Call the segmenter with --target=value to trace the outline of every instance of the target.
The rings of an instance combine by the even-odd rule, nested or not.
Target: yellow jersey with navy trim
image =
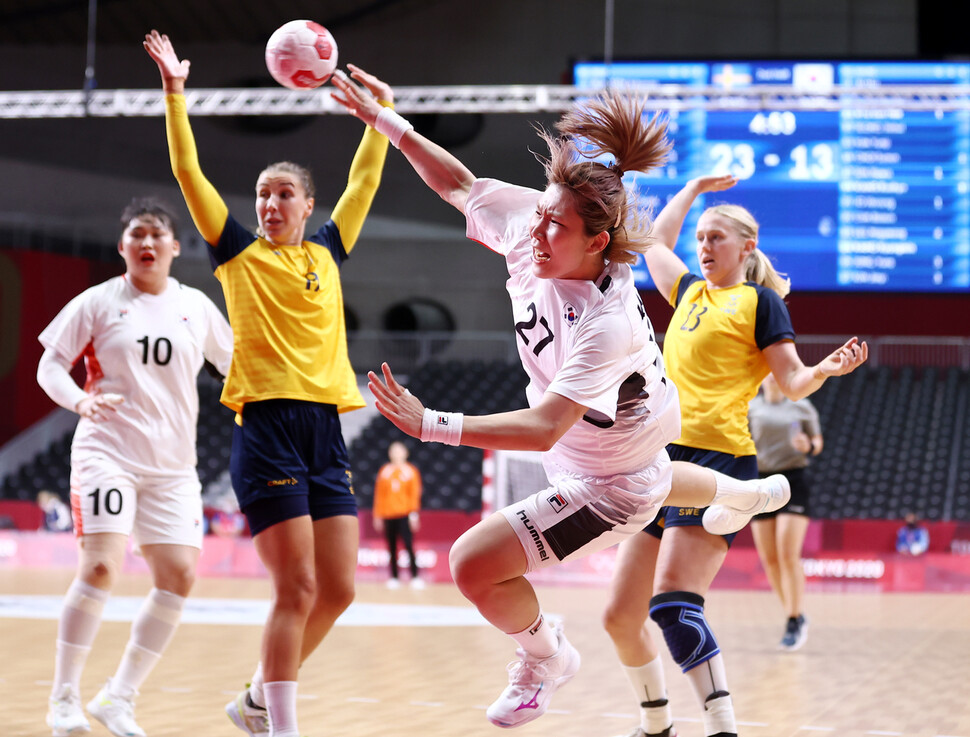
[[[668,376],[673,380],[680,394],[682,433],[676,444],[735,455],[755,455],[755,448],[747,423],[748,405],[770,370],[762,351],[770,345],[795,338],[788,310],[782,298],[772,290],[752,282],[741,283],[727,288],[711,288],[702,277],[685,272],[674,285],[670,301],[675,310],[665,335],[663,353]]]
[[[197,228],[210,246],[209,253],[216,277],[222,284],[234,337],[234,352],[222,395],[222,403],[239,413],[247,402],[283,398],[335,405],[340,412],[365,407],[348,355],[339,268],[355,243],[378,186],[388,144],[387,138],[368,127],[352,163],[347,187],[334,209],[330,220],[300,245],[276,246],[246,229],[231,216],[222,198],[201,172],[183,95],[166,95],[166,124],[173,170]]]

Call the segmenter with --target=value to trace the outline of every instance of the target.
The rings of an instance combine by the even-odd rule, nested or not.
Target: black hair
[[[155,197],[143,197],[132,199],[122,212],[120,219],[122,234],[128,226],[132,219],[143,216],[152,216],[171,230],[174,239],[178,241],[178,218],[173,208],[165,202]]]

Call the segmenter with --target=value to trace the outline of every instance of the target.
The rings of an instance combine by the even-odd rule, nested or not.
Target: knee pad
[[[702,596],[689,592],[669,592],[654,596],[650,602],[650,616],[660,627],[672,658],[685,673],[716,655],[720,652],[718,643],[706,620],[703,610],[704,600]]]

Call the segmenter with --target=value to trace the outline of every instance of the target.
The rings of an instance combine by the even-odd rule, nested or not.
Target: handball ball
[[[307,20],[294,20],[281,25],[269,38],[265,52],[265,60],[269,72],[278,83],[291,89],[302,90],[319,87],[327,81],[337,67],[337,45],[331,33],[320,24]]]

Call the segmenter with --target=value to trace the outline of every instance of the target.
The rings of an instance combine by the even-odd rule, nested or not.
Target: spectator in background
[[[909,511],[905,516],[905,524],[897,531],[896,548],[898,553],[915,557],[925,553],[929,546],[929,533],[927,528],[919,522],[917,515]]]
[[[408,462],[409,453],[407,447],[401,441],[393,441],[388,448],[389,463],[383,465],[378,472],[374,489],[373,524],[376,532],[384,534],[390,555],[390,577],[387,583],[389,588],[399,588],[399,568],[397,558],[399,536],[408,552],[412,588],[423,588],[424,582],[420,579],[413,544],[413,533],[418,530],[422,482],[420,473],[414,465]]]
[[[788,617],[780,648],[791,651],[799,649],[807,639],[808,621],[803,612],[804,582],[801,554],[810,518],[810,489],[805,477],[805,469],[809,464],[809,458],[822,452],[823,442],[818,413],[807,397],[794,401],[785,397],[773,375],[769,374],[762,383],[761,392],[750,403],[748,415],[750,431],[756,447],[759,474],[762,478],[779,472],[787,477],[791,487],[791,500],[777,511],[756,515],[751,524],[755,545],[773,591],[780,599]]]
[[[70,507],[62,501],[58,495],[48,490],[41,490],[37,496],[37,503],[44,514],[43,530],[59,532],[71,531],[73,527]]]

